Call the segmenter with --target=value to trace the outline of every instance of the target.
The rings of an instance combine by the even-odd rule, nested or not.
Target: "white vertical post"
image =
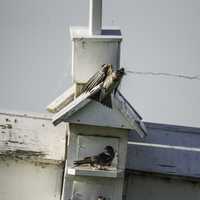
[[[90,6],[89,23],[89,34],[92,35],[101,35],[102,23],[102,0],[90,0]]]

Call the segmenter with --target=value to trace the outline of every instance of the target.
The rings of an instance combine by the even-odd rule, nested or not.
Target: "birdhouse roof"
[[[118,90],[115,95],[112,95],[112,108],[105,106],[98,102],[91,99],[90,97],[99,91],[102,86],[98,85],[92,91],[82,94],[76,98],[72,99],[74,92],[73,88],[71,88],[59,97],[46,108],[52,112],[57,112],[53,117],[53,124],[57,125],[62,122],[66,122],[73,123],[89,125],[109,127],[127,129],[135,130],[143,138],[146,134],[146,129],[142,120],[142,118],[137,112]]]

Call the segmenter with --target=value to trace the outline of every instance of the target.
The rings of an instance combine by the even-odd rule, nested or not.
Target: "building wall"
[[[61,165],[49,164],[51,165],[36,163],[32,163],[27,161],[17,160],[0,160],[0,199],[3,200],[60,200],[61,190],[63,171],[63,166]]]
[[[200,178],[200,170],[199,166],[200,160],[200,128],[196,128],[179,126],[169,125],[150,123],[145,123],[148,130],[147,138],[142,139],[132,132],[129,136],[128,154],[127,163],[127,168],[132,170],[158,173],[170,175],[189,177],[196,178]]]
[[[125,194],[127,200],[175,200],[179,199],[184,200],[192,199],[193,200],[200,200],[200,170],[199,166],[200,160],[200,129],[198,128],[169,125],[150,123],[146,123],[148,134],[146,138],[142,139],[132,132],[129,136],[128,154],[127,161],[127,168],[128,174],[126,178],[126,182],[124,194]]]
[[[143,175],[129,174],[127,178],[126,199],[127,200],[181,200],[186,200],[190,199],[195,200],[199,200],[200,198],[200,182],[192,182],[187,180],[177,179],[163,178],[155,176],[149,175],[150,176]]]
[[[0,200],[60,200],[61,196],[62,184],[64,171],[65,147],[67,135],[65,125],[59,125],[58,127],[54,127],[51,121],[51,117],[39,114],[0,113]]]

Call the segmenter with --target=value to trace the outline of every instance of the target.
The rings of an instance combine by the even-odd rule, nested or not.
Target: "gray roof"
[[[93,107],[87,112],[91,112],[86,116],[82,116],[83,122],[84,120],[85,124],[90,124],[89,121],[90,120],[95,122],[93,124],[105,126],[110,126],[112,123],[111,127],[122,128],[134,130],[142,137],[144,137],[145,136],[147,132],[141,117],[138,113],[125,98],[118,90],[116,93],[112,98],[112,103],[113,107],[112,109],[97,102],[95,104],[94,101],[90,97],[99,91],[101,87],[101,85],[97,85],[92,91],[85,93],[84,93],[79,96],[72,101],[66,106],[53,116],[53,125],[57,125],[62,122],[70,122],[70,118],[76,113],[76,115],[81,115],[81,112],[85,112],[83,108],[89,106],[88,104],[93,102]],[[106,119],[106,123],[102,123],[100,122]],[[81,121],[82,120],[77,120],[77,123]],[[109,122],[109,116],[111,120]]]

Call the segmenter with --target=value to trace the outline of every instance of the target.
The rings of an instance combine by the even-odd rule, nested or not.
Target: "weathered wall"
[[[38,114],[19,114],[1,113],[0,116],[0,200],[60,200],[62,185],[64,166],[65,155],[66,133],[65,125],[59,125],[58,127],[54,127],[49,116]]]

